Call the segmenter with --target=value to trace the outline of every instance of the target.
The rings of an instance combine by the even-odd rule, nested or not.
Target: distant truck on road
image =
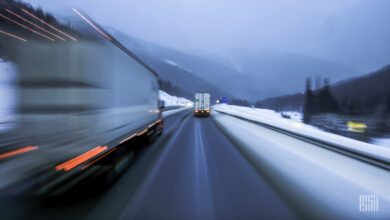
[[[211,98],[211,94],[206,92],[197,92],[199,93],[195,93],[194,104],[194,113],[195,117],[204,116],[209,117],[210,115],[210,108]]]

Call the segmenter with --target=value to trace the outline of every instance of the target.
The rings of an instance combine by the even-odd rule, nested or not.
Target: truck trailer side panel
[[[131,56],[120,47],[113,37],[109,40],[103,36],[80,18],[76,18],[80,23],[73,27],[79,32],[77,41],[55,42],[31,39],[26,42],[15,46],[17,56],[13,61],[16,67],[14,72],[16,81],[13,86],[18,95],[12,98],[16,106],[12,115],[13,121],[6,123],[0,133],[0,152],[6,152],[26,146],[36,146],[39,151],[33,151],[20,157],[11,158],[9,162],[1,167],[4,181],[0,182],[0,190],[37,173],[48,175],[70,171],[65,169],[57,169],[65,162],[96,149],[102,149],[101,153],[84,161],[71,169],[79,169],[95,158],[107,152],[119,153],[119,146],[133,138],[149,135],[155,128],[162,129],[162,122],[158,104],[158,75],[136,58]],[[31,173],[14,172],[28,169]]]

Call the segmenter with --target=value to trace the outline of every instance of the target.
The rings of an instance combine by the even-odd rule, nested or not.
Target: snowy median
[[[271,111],[234,106],[221,105],[214,107],[212,118],[216,124],[235,145],[259,172],[275,189],[288,204],[297,212],[299,217],[306,219],[386,219],[390,214],[390,209],[382,208],[390,206],[390,189],[387,185],[390,181],[390,172],[384,169],[315,145],[303,139],[297,138],[292,135],[288,135],[275,129],[270,129],[266,126],[260,126],[255,122],[259,121],[281,126],[297,122],[290,119],[283,119],[276,113]],[[366,194],[378,196],[381,205],[379,213],[365,213],[359,211],[359,196]],[[311,135],[317,132],[316,128],[302,126],[296,129],[316,130]],[[250,121],[231,116],[235,114],[251,118]],[[228,114],[217,113],[222,110],[228,112]],[[381,148],[374,145],[369,147]],[[368,147],[363,143],[362,147]],[[260,115],[264,116],[259,120]]]
[[[193,106],[193,102],[185,98],[181,97],[174,96],[167,93],[161,90],[159,90],[159,99],[164,102],[165,110],[163,110],[162,114],[163,118],[167,117],[168,116],[192,107]]]
[[[270,127],[286,133],[296,135],[300,137],[332,147],[335,150],[342,150],[344,153],[351,154],[359,159],[364,160],[369,159],[370,162],[388,169],[390,168],[390,149],[387,147],[366,143],[342,136],[326,132],[312,126],[304,124],[295,119],[287,119],[283,118],[277,113],[271,110],[262,109],[245,107],[224,104],[214,105],[213,107],[215,111],[227,114],[234,116]]]

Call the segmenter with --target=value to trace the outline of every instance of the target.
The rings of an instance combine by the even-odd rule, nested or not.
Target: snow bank
[[[302,114],[299,112],[289,111],[287,111],[280,113],[288,116],[293,120],[299,122],[301,122],[303,118]],[[266,110],[264,109],[258,109],[261,110]]]
[[[159,96],[160,100],[164,101],[165,106],[189,106],[187,107],[193,106],[193,102],[192,102],[189,100],[181,97],[173,96],[172,96],[165,92],[161,90],[159,90]]]
[[[388,147],[371,144],[359,141],[353,139],[323,131],[315,127],[301,123],[291,119],[287,119],[283,118],[277,113],[272,110],[253,108],[222,104],[214,105],[214,110],[237,116],[272,126],[306,137],[339,147],[339,148],[353,152],[365,155],[388,162],[390,162],[390,150]]]
[[[235,143],[238,148],[269,182],[278,193],[293,209],[298,211],[300,217],[307,219],[370,219],[367,215],[358,211],[359,194],[373,194],[379,196],[382,207],[390,207],[390,191],[388,186],[390,181],[390,172],[386,170],[324,148],[315,146],[311,143],[247,121],[213,111],[212,118],[223,132]],[[390,209],[381,209],[372,219],[386,219],[390,214]]]
[[[374,144],[384,146],[390,147],[390,138],[374,138],[373,141]]]

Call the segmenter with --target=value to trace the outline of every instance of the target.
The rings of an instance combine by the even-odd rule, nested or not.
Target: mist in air
[[[62,8],[71,6],[80,8],[87,12],[99,22],[145,40],[190,52],[228,55],[233,57],[236,50],[261,50],[265,48],[287,53],[297,53],[321,58],[344,64],[362,71],[370,71],[387,64],[390,59],[390,28],[386,23],[390,18],[388,11],[390,7],[390,2],[386,0],[349,0],[343,1],[333,0],[321,1],[299,0],[287,1],[249,0],[245,1],[231,0],[227,1],[223,0],[209,1],[204,0],[190,1],[160,0],[135,1],[119,0],[114,3],[102,0],[92,1],[64,1],[60,3],[47,0],[27,0],[31,4],[53,11],[57,14],[67,14]]]

